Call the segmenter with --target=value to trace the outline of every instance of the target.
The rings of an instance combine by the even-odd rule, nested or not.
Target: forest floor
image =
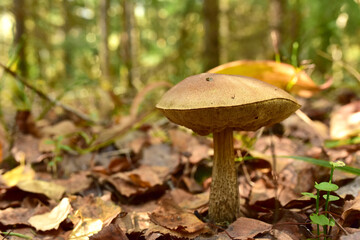
[[[311,223],[309,216],[316,211],[315,199],[300,193],[305,192],[316,193],[315,182],[329,181],[330,169],[303,160],[320,159],[331,162],[340,161],[356,169],[360,168],[359,114],[360,102],[356,95],[344,91],[338,94],[338,98],[330,100],[320,97],[314,100],[302,99],[302,112],[312,120],[294,114],[282,123],[266,129],[261,134],[250,132],[234,132],[235,149],[238,161],[238,177],[241,199],[242,216],[225,229],[206,220],[211,179],[212,157],[213,153],[211,136],[201,137],[184,128],[171,124],[164,117],[150,123],[127,123],[126,127],[120,123],[111,127],[89,126],[84,127],[71,120],[54,116],[50,119],[34,123],[28,115],[18,117],[12,144],[8,142],[3,130],[1,150],[3,158],[12,155],[14,160],[5,159],[1,162],[0,175],[0,230],[4,239],[214,239],[325,239],[360,239],[360,178],[340,168],[335,169],[332,181],[340,188],[331,194],[340,198],[332,202],[327,212],[335,222],[328,235],[316,236],[316,225]],[[320,210],[324,212],[325,199],[320,199]],[[343,141],[330,141],[331,137],[342,137]],[[113,141],[106,141],[118,133],[119,137]]]

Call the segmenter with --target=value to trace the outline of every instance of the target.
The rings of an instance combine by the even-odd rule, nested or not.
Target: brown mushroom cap
[[[156,107],[161,110],[166,117],[171,121],[189,128],[201,135],[206,135],[212,132],[218,132],[228,128],[232,128],[236,130],[254,131],[263,126],[268,126],[283,120],[301,107],[293,97],[286,92],[279,88],[259,80],[247,77],[231,75],[208,73],[202,73],[202,74],[191,76],[185,79],[166,92]]]

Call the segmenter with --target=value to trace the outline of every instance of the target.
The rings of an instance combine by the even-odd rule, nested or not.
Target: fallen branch
[[[101,124],[92,119],[84,113],[80,112],[73,108],[67,105],[65,105],[55,99],[52,98],[26,81],[25,79],[1,63],[0,62],[0,66],[4,69],[4,71],[12,76],[17,80],[20,82],[29,89],[36,93],[38,96],[54,105],[58,106],[65,110],[65,111],[75,115],[76,116],[85,121],[90,123]]]

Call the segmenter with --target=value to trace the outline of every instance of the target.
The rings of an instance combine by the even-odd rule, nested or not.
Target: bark
[[[205,33],[204,38],[204,43],[205,47],[203,56],[204,58],[204,67],[206,71],[210,69],[219,65],[220,52],[219,35],[219,5],[218,0],[204,0],[203,10],[204,24],[204,29]]]
[[[212,174],[212,179],[209,206],[209,213],[210,221],[219,224],[231,223],[239,216],[240,212],[239,189],[237,179],[237,174],[234,157],[233,136],[232,129],[225,129],[224,131],[213,134],[214,142],[214,158]]]
[[[28,75],[28,70],[26,60],[26,37],[25,39],[26,31],[25,25],[26,15],[25,11],[26,9],[26,1],[20,0],[14,0],[13,5],[13,9],[16,23],[15,28],[14,45],[19,48],[18,56],[19,58],[19,67],[22,76],[27,77]]]
[[[269,17],[269,21],[271,32],[271,39],[275,54],[279,56],[280,53],[280,49],[282,45],[283,37],[283,33],[284,29],[282,28],[282,24],[284,21],[284,16],[285,4],[286,4],[284,0],[271,0],[270,3]]]
[[[72,47],[65,39],[64,50],[63,60],[65,67],[65,79],[71,79],[72,77],[72,68],[73,64],[71,50],[72,52]],[[71,13],[71,4],[67,1],[62,1],[62,9],[64,16],[64,24],[62,28],[67,39],[68,38],[71,27],[72,18]]]
[[[222,63],[228,62],[229,61],[229,57],[228,50],[229,48],[227,44],[227,41],[229,41],[229,13],[229,0],[221,0],[219,3],[220,12],[219,23],[221,27],[219,27],[219,31],[220,51],[220,60],[218,60]]]
[[[102,73],[101,85],[104,90],[108,90],[112,89],[111,86],[110,66],[109,61],[109,54],[108,39],[109,31],[108,16],[107,12],[109,8],[109,0],[101,0],[100,3],[100,17],[99,21],[100,29],[100,35],[101,39],[100,44],[100,66]]]
[[[135,24],[133,0],[123,0],[123,9],[124,13],[123,16],[124,28],[125,30],[122,36],[123,58],[128,71],[128,75],[127,79],[129,88],[133,90],[138,83],[138,76],[136,70],[136,56],[135,31],[134,26]]]

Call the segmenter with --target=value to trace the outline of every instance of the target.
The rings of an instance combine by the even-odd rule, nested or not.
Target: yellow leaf
[[[57,200],[61,199],[61,198],[65,191],[65,188],[62,186],[51,182],[47,182],[39,180],[24,180],[26,181],[21,181],[16,184],[16,186],[20,188],[21,190],[34,193],[38,193],[43,194],[50,198],[51,199]]]
[[[59,204],[49,212],[40,215],[36,215],[30,218],[28,221],[37,231],[42,230],[40,231],[45,231],[53,229],[58,229],[59,225],[66,219],[71,210],[71,207],[70,202],[68,198],[63,198]]]
[[[31,166],[25,164],[25,155],[22,151],[18,154],[20,155],[20,160],[19,158],[20,165],[16,167],[2,175],[2,178],[7,186],[11,187],[14,186],[21,181],[30,180],[34,179],[35,175],[35,171],[31,168]]]
[[[313,81],[305,72],[290,65],[273,61],[240,60],[223,64],[208,71],[208,72],[213,73],[236,75],[239,75],[251,77],[258,79],[276,86],[285,90],[303,97],[310,97],[315,93],[329,86],[328,85],[318,86]]]

